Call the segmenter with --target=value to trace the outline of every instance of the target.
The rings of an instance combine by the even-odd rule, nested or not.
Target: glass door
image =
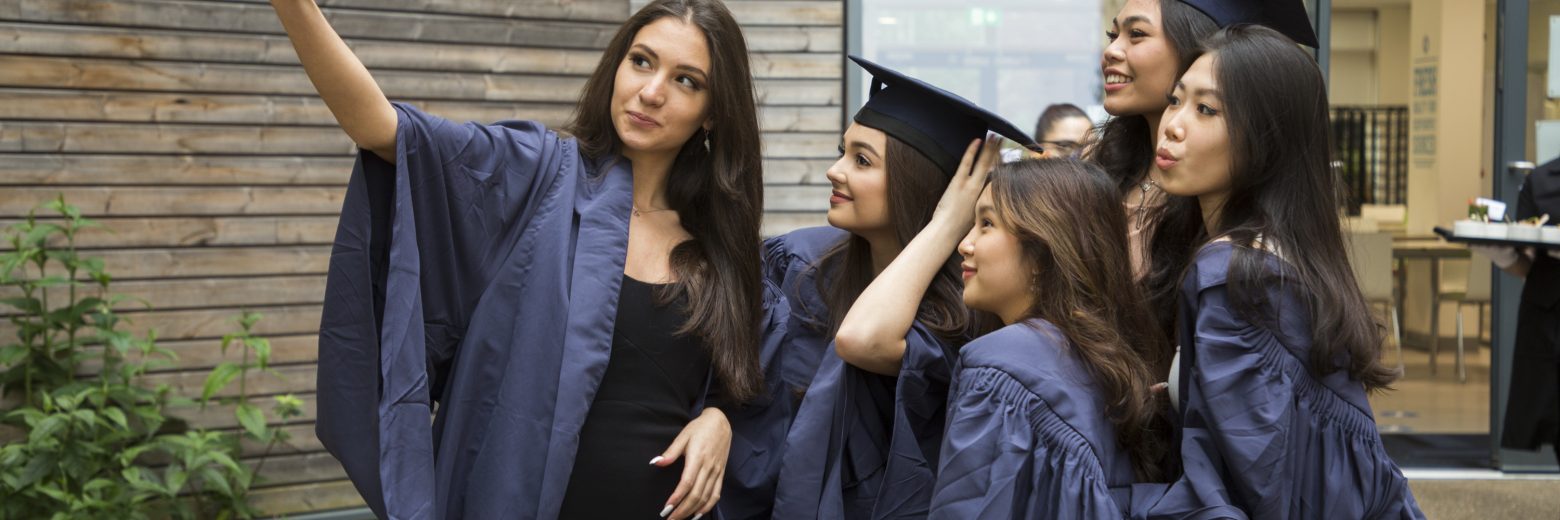
[[[1533,168],[1560,157],[1560,69],[1560,0],[1500,0],[1498,4],[1496,98],[1494,110],[1495,146],[1492,168],[1495,192],[1503,200],[1516,201],[1519,187]],[[1492,450],[1497,452],[1497,466],[1506,471],[1557,471],[1554,446],[1546,446],[1539,452],[1501,448],[1507,409],[1520,410],[1524,401],[1537,398],[1529,389],[1511,386],[1517,322],[1523,279],[1501,273],[1497,275],[1494,286],[1495,360],[1491,409]],[[1560,377],[1554,370],[1549,377]]]

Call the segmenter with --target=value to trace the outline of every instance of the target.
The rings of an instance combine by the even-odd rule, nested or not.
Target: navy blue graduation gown
[[[1219,241],[1200,249],[1181,286],[1179,339],[1182,350],[1177,438],[1182,475],[1170,485],[1137,485],[1132,496],[1134,518],[1423,518],[1406,480],[1383,447],[1363,385],[1338,370],[1318,380],[1307,370],[1312,340],[1309,307],[1294,286],[1277,279],[1267,284],[1268,303],[1277,315],[1276,326],[1253,324],[1231,309],[1225,278],[1233,246]],[[1267,255],[1268,269],[1293,281],[1293,269],[1274,256]]]
[[[810,366],[816,366],[786,436],[773,511],[773,518],[921,518],[927,514],[941,439],[952,363],[956,353],[953,347],[917,322],[907,334],[904,357],[898,377],[883,376],[850,366],[837,356],[826,330],[806,332],[801,321],[822,319],[827,324],[827,311],[816,283],[794,275],[807,272],[808,263],[847,235],[837,230],[808,229],[771,240],[766,258],[790,257],[792,263],[765,267],[771,274],[790,273],[780,283],[793,312],[784,357],[791,367],[785,377],[794,380],[805,379]],[[830,277],[828,272],[807,275]]]
[[[813,227],[770,238],[763,243],[763,269],[766,282],[779,289],[788,304],[782,326],[784,338],[767,337],[762,357],[766,388],[763,396],[746,406],[732,410],[729,414],[733,430],[732,447],[718,509],[726,518],[739,519],[768,518],[772,515],[786,438],[799,404],[798,396],[810,385],[824,351],[830,346],[828,312],[818,291],[818,282],[823,273],[815,267],[824,253],[850,236],[847,232],[831,227]]]
[[[454,123],[397,103],[396,165],[364,151],[353,171],[331,257],[320,336],[318,437],[341,463],[369,506],[382,518],[554,518],[558,514],[574,461],[579,432],[609,360],[631,208],[631,170],[625,159],[607,165],[582,156],[575,143],[534,122]],[[765,293],[765,310],[784,313],[784,299],[770,286]]]
[[[1130,487],[1134,478],[1131,455],[1120,448],[1102,395],[1060,331],[1043,319],[1009,325],[973,341],[961,348],[931,508],[932,519],[1065,519],[1121,518],[1123,514],[1110,489]]]

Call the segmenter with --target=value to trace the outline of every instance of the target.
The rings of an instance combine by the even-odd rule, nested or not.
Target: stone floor
[[[1508,475],[1497,478],[1457,479],[1441,478],[1416,478],[1416,472],[1409,470],[1410,485],[1423,511],[1430,520],[1560,519],[1560,475],[1527,476],[1523,475]]]

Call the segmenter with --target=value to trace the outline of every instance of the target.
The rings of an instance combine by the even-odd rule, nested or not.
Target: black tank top
[[[685,302],[681,300],[658,306],[654,293],[659,286],[645,283],[623,275],[609,364],[581,430],[579,446],[560,516],[565,519],[606,519],[631,518],[656,519],[681,478],[682,460],[664,469],[647,463],[663,452],[694,416],[692,409],[704,390],[711,363],[707,351],[696,337],[676,335],[676,331],[686,320]]]

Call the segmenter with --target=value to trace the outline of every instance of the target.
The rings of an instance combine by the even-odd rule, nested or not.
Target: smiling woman
[[[584,89],[566,136],[531,121],[455,123],[388,100],[311,0],[272,1],[310,78],[346,133],[364,150],[353,172],[331,259],[320,337],[318,437],[343,465],[366,501],[381,517],[567,518],[692,517],[710,512],[720,494],[732,433],[722,405],[741,403],[759,394],[759,343],[774,339],[787,307],[761,280],[757,249],[762,189],[755,97],[744,38],[730,13],[718,0],[659,0],[644,7],[618,30]]]

